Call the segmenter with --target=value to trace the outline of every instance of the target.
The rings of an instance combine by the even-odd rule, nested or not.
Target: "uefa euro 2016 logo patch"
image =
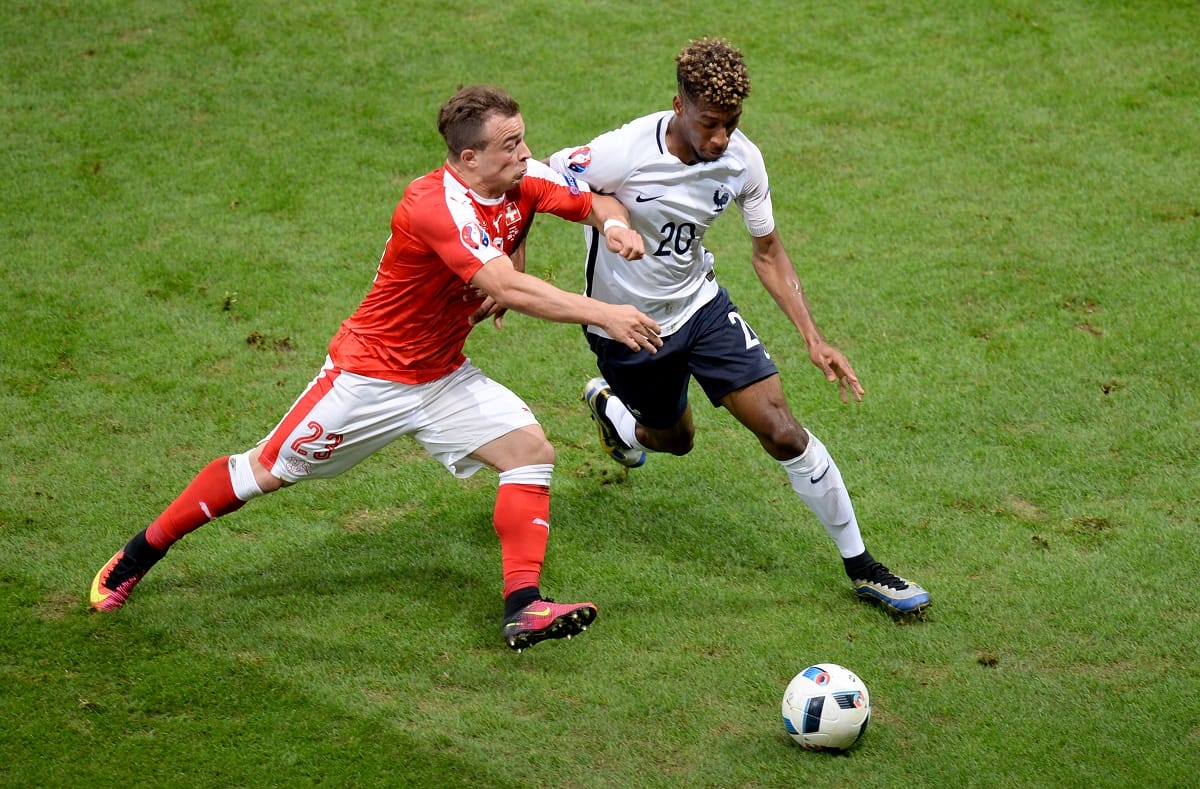
[[[583,173],[591,163],[592,159],[590,149],[591,148],[586,146],[576,150],[569,155],[567,167],[571,171],[577,173]]]
[[[478,251],[480,248],[484,248],[490,246],[490,238],[484,229],[479,225],[475,223],[469,223],[462,226],[460,235],[462,243],[470,249]]]

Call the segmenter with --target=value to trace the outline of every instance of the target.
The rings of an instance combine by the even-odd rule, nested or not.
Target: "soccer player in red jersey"
[[[644,253],[641,237],[629,229],[627,212],[616,199],[596,194],[531,158],[519,105],[502,89],[474,86],[460,89],[440,109],[438,125],[449,152],[443,166],[410,183],[394,213],[390,235],[368,294],[331,340],[325,365],[268,436],[248,451],[212,460],[149,526],[132,537],[97,573],[90,589],[91,607],[104,612],[121,607],[136,584],[175,542],[211,520],[233,512],[252,499],[297,482],[337,476],[400,436],[410,435],[457,477],[467,478],[486,465],[500,475],[492,523],[500,539],[505,609],[502,631],[508,646],[518,650],[546,639],[574,636],[594,620],[597,608],[591,603],[559,604],[544,598],[539,585],[550,520],[549,486],[556,454],[527,405],[506,387],[488,378],[462,354],[471,327],[488,315],[498,319],[508,308],[551,321],[599,325],[631,350],[653,353],[660,344],[658,324],[632,306],[608,304],[561,290],[520,270],[522,243],[536,213],[545,212],[598,228],[610,250],[634,261]]]

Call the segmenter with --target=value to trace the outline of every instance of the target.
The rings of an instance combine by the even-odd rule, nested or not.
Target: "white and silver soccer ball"
[[[835,664],[823,663],[807,667],[793,678],[787,687],[782,700],[782,719],[788,734],[806,749],[846,751],[857,742],[865,731],[870,720],[870,703],[868,689],[859,677],[845,667]]]

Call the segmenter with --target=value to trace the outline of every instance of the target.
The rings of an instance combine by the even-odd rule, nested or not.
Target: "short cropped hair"
[[[742,52],[732,46],[724,39],[707,37],[692,41],[676,58],[678,87],[681,97],[694,103],[701,99],[708,103],[724,109],[738,109],[750,91],[750,81]]]
[[[512,118],[520,113],[519,105],[504,89],[490,86],[469,86],[461,88],[444,103],[439,112],[438,129],[447,145],[449,154],[457,159],[465,149],[484,149],[488,141],[484,133],[484,126],[491,115],[497,114],[504,118]]]

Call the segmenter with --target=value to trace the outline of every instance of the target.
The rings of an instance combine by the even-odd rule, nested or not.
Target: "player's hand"
[[[604,235],[608,250],[628,260],[637,260],[642,258],[645,253],[644,242],[640,234],[630,228],[613,225]]]
[[[610,337],[624,344],[632,350],[646,350],[653,354],[664,343],[659,335],[660,327],[656,322],[630,305],[610,305],[608,310],[612,317],[602,325]]]
[[[851,394],[856,402],[861,402],[865,391],[849,362],[841,351],[827,343],[821,342],[810,347],[809,352],[811,361],[820,368],[829,382],[837,382],[839,387],[839,395],[842,402],[847,403]]]
[[[468,293],[464,294],[464,300],[470,301],[482,296],[483,300],[480,305],[468,318],[469,325],[474,326],[492,317],[496,330],[502,329],[503,317],[507,310],[503,308],[492,298],[482,292],[468,286]]]

